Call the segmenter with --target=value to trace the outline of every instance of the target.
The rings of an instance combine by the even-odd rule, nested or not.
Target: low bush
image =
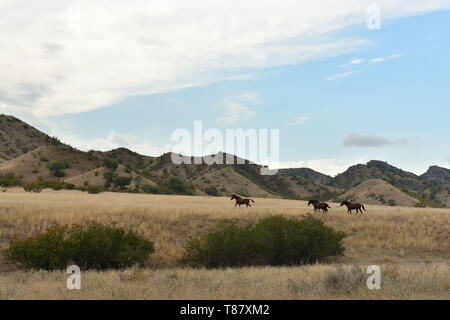
[[[18,186],[22,185],[22,179],[19,177],[15,175],[15,173],[8,172],[6,173],[0,173],[0,186],[5,187],[11,187]]]
[[[86,191],[90,194],[97,194],[105,191],[105,188],[102,186],[86,186],[84,187],[80,187],[81,191]]]
[[[142,184],[141,188],[144,193],[152,194],[156,194],[160,193],[157,187],[147,184],[143,185]]]
[[[223,223],[218,226],[217,230],[202,236],[189,240],[185,246],[184,262],[196,266],[201,266],[209,268],[238,267],[256,265],[291,265],[306,264],[324,261],[327,257],[343,255],[344,249],[342,241],[346,236],[343,232],[337,231],[325,225],[322,221],[308,215],[300,221],[294,218],[285,218],[281,216],[276,216],[263,219],[256,223],[243,226],[239,226],[234,223]]]
[[[219,196],[219,193],[216,187],[212,186],[209,186],[205,188],[205,193],[211,196]]]
[[[65,175],[64,169],[66,169],[70,166],[68,164],[63,162],[57,161],[56,161],[47,165],[47,168],[52,172],[55,177],[64,177]]]
[[[6,249],[4,254],[7,262],[17,264],[27,268],[48,270],[63,269],[72,264],[78,265],[83,270],[94,269],[98,270],[107,269],[121,269],[129,267],[135,264],[143,265],[154,251],[153,243],[132,231],[127,231],[114,225],[108,226],[95,223],[84,227],[78,225],[62,226],[57,225],[50,228],[45,232],[22,240],[15,238],[11,240],[9,248]]]

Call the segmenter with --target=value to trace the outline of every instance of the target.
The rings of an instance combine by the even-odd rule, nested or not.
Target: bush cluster
[[[0,173],[0,186],[4,187],[8,187],[19,186],[22,184],[22,179],[14,174],[15,173],[6,172],[8,173]]]
[[[123,269],[136,264],[142,265],[154,251],[153,243],[132,231],[127,231],[114,225],[108,226],[94,223],[85,227],[74,225],[70,227],[57,225],[50,228],[45,232],[23,240],[12,238],[9,248],[5,252],[6,262],[15,263],[28,268],[47,270],[63,269],[72,264],[76,264],[83,270],[94,269],[98,270],[107,269]]]
[[[281,216],[276,216],[263,219],[256,223],[243,226],[239,226],[234,223],[223,223],[218,226],[217,230],[199,237],[189,240],[185,247],[184,261],[188,264],[210,268],[235,267],[258,265],[293,265],[314,263],[322,261],[328,257],[343,255],[344,249],[342,240],[347,236],[342,232],[336,231],[329,227],[324,225],[322,221],[308,215],[300,221],[294,218],[289,219]]]
[[[64,177],[65,175],[64,169],[66,169],[70,166],[68,164],[63,162],[57,161],[56,161],[47,165],[47,168],[52,172],[55,177]]]

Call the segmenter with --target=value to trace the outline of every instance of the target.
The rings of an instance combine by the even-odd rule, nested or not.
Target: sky
[[[175,143],[171,138],[174,131],[183,128],[193,132],[195,121],[202,121],[203,129],[268,129],[279,129],[279,167],[307,167],[332,175],[345,171],[349,166],[374,160],[382,160],[408,171],[422,175],[431,164],[450,168],[450,36],[450,1],[417,1],[413,0],[383,1],[324,0],[308,1],[209,1],[205,0],[181,1],[10,1],[0,0],[0,113],[13,115],[81,150],[108,150],[122,146],[145,155],[158,155],[172,150]]]

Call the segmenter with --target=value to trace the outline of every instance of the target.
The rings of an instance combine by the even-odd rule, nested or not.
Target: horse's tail
[[[364,210],[365,212],[366,210],[365,208],[364,205],[361,205],[361,206]]]
[[[254,203],[256,202],[252,199],[248,199],[251,201]]]

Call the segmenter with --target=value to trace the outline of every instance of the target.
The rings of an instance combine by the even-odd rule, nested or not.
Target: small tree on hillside
[[[64,177],[65,175],[64,169],[68,168],[69,167],[67,163],[57,161],[51,163],[47,166],[50,171],[52,172],[55,177]]]
[[[120,176],[119,176],[115,178],[114,181],[115,186],[119,187],[120,189],[124,189],[131,183],[132,177]]]

